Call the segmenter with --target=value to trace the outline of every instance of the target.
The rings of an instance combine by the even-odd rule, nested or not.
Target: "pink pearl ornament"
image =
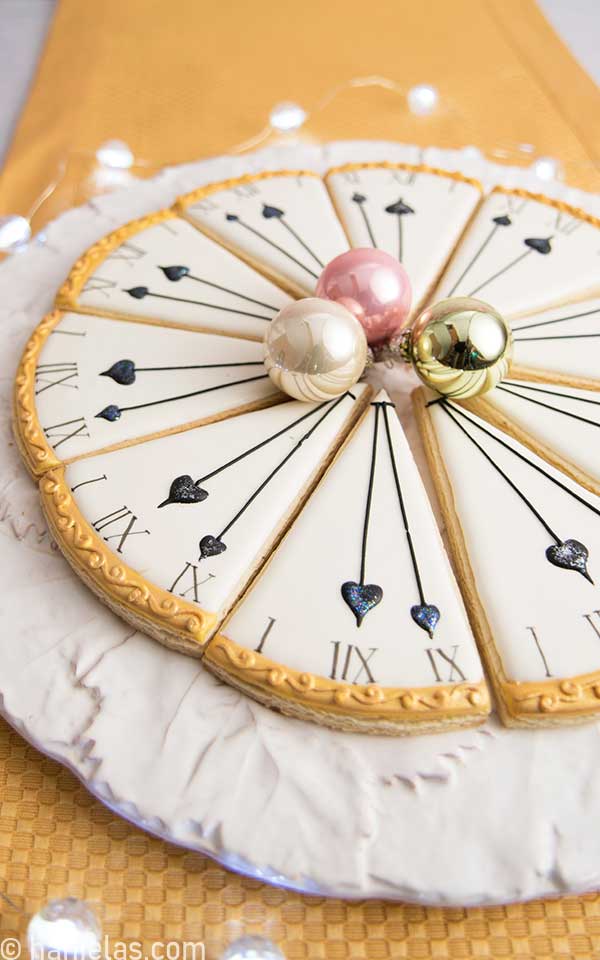
[[[411,285],[407,272],[400,262],[388,253],[374,248],[357,248],[337,256],[326,266],[319,279],[316,290],[316,296],[338,302],[352,312],[363,326],[369,345],[381,344],[397,334],[407,323],[412,297]]]

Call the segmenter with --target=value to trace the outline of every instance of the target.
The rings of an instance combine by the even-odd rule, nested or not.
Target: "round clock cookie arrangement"
[[[600,427],[600,225],[596,199],[553,182],[544,194],[530,173],[492,165],[466,151],[419,150],[397,144],[340,142],[317,147],[287,146],[177,168],[65,214],[47,229],[47,241],[6,263],[5,333],[15,365],[12,428],[6,415],[2,513],[5,620],[0,648],[2,713],[31,741],[69,766],[110,806],[147,829],[264,879],[313,893],[462,904],[498,902],[600,887],[600,844],[593,828],[600,800],[600,594],[600,470],[595,429]]]

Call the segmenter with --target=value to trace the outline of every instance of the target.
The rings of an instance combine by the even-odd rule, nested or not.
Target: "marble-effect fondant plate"
[[[347,897],[386,897],[436,904],[489,904],[600,887],[600,839],[595,828],[600,801],[600,743],[598,723],[576,728],[532,731],[503,729],[493,717],[483,728],[403,739],[344,734],[275,714],[214,679],[200,664],[149,641],[103,607],[74,576],[48,538],[35,488],[21,466],[10,432],[9,394],[14,370],[26,336],[46,310],[71,263],[90,244],[121,223],[155,209],[203,183],[264,169],[290,166],[291,150],[281,147],[243,158],[224,158],[178,168],[66,214],[48,227],[46,246],[35,246],[2,265],[5,295],[0,313],[5,337],[2,430],[4,458],[0,480],[2,628],[0,635],[0,691],[3,715],[36,746],[66,764],[108,805],[144,828],[260,878],[310,892]],[[455,168],[485,181],[534,188],[527,176],[433,149],[424,153],[395,144],[336,144],[293,150],[293,164],[319,172],[344,163],[381,158]],[[408,398],[413,383],[405,372],[374,374],[392,395],[421,464]],[[590,197],[565,197],[595,212]]]

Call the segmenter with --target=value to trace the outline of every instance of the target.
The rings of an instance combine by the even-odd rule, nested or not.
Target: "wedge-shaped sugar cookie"
[[[378,395],[263,571],[208,649],[204,662],[218,673],[256,697],[302,717],[313,716],[330,725],[375,732],[408,733],[481,723],[490,708],[478,654],[458,591],[422,483],[390,399],[383,391]]]

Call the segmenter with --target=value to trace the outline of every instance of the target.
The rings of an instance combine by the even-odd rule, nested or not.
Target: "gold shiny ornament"
[[[405,346],[407,357],[425,384],[442,395],[456,399],[464,399],[488,392],[507,374],[512,353],[512,334],[509,326],[502,316],[490,305],[473,298],[459,297],[443,300],[421,312],[407,336]]]
[[[264,340],[264,363],[271,380],[281,390],[296,399],[309,402],[330,400],[346,392],[360,379],[367,361],[367,340],[361,324],[347,308],[335,302],[317,298],[305,298],[283,308],[270,324]]]

